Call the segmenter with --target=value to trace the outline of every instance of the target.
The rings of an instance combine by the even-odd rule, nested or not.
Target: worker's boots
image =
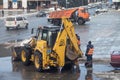
[[[86,68],[91,67],[92,67],[92,61],[89,61],[85,62],[85,67],[88,67]]]

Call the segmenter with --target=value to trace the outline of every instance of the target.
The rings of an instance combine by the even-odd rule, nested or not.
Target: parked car
[[[107,12],[109,11],[106,9],[98,9],[94,12],[97,14]]]
[[[46,15],[47,14],[43,11],[39,11],[36,15],[36,17],[45,17]]]
[[[120,51],[113,51],[111,55],[111,60],[110,64],[114,67],[116,68],[120,68]]]
[[[16,29],[20,28],[24,28],[28,29],[28,22],[26,18],[22,16],[10,16],[6,18],[5,21],[5,25],[7,30],[9,30],[11,28],[15,28]]]

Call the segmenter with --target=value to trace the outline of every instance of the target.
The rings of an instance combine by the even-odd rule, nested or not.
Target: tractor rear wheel
[[[80,25],[85,24],[85,23],[84,19],[80,18],[78,20],[78,24]]]
[[[42,72],[43,71],[42,64],[43,63],[42,60],[43,62],[42,58],[42,54],[38,52],[35,52],[35,57],[34,61],[35,67],[37,71]]]
[[[29,66],[31,62],[30,60],[31,56],[31,55],[28,49],[24,48],[23,48],[21,52],[21,58],[22,62],[25,66]]]

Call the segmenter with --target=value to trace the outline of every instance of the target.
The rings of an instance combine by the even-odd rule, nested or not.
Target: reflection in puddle
[[[78,80],[93,80],[93,78],[96,80],[98,79],[96,78],[94,78],[93,73],[93,68],[87,68],[83,65],[85,64],[80,64],[80,70],[81,68],[80,73],[80,78],[79,76]]]
[[[11,57],[3,57],[5,58],[0,58],[0,72],[11,72],[12,70]]]
[[[64,71],[61,73],[57,72],[59,71],[53,70],[55,71],[51,70],[47,70],[41,73],[37,72],[36,71],[34,67],[34,65],[28,66],[29,67],[22,66],[24,65],[20,62],[13,62],[13,72],[20,72],[22,76],[23,79],[28,79],[33,80],[31,79],[38,80],[42,80],[40,79],[45,80],[94,80],[92,79],[98,80],[98,78],[95,78],[93,75],[93,68],[85,68],[84,66],[80,66],[80,70],[81,68],[80,72],[79,72],[75,70]]]
[[[56,70],[47,70],[43,72],[40,73],[35,70],[34,65],[28,66],[27,67],[23,66],[24,65],[20,62],[13,62],[12,64],[13,68],[13,72],[19,72],[22,76],[23,79],[36,80],[77,80],[80,75],[80,73],[79,72],[75,72],[70,70],[68,71],[64,71],[60,73]]]
[[[87,69],[87,74],[86,72],[85,80],[93,80],[92,71],[92,67],[91,69]]]
[[[93,64],[93,67],[91,68],[86,68],[84,65],[84,63],[79,65],[80,69],[80,71],[79,72],[75,70],[72,70],[64,71],[61,73],[60,73],[56,70],[47,70],[41,73],[37,72],[34,67],[34,65],[28,66],[27,67],[22,64],[22,62],[11,62],[11,57],[6,57],[4,58],[0,58],[0,66],[1,64],[0,73],[0,79],[5,80],[16,80],[14,79],[21,80],[100,80],[100,78],[98,78],[92,73],[99,72],[110,71],[114,69],[107,64]],[[1,77],[2,74],[2,79]]]

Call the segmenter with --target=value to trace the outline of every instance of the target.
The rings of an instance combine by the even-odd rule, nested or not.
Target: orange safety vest
[[[80,45],[80,40],[78,40],[78,45]]]
[[[90,48],[88,52],[88,55],[92,55],[94,50],[94,48]]]

